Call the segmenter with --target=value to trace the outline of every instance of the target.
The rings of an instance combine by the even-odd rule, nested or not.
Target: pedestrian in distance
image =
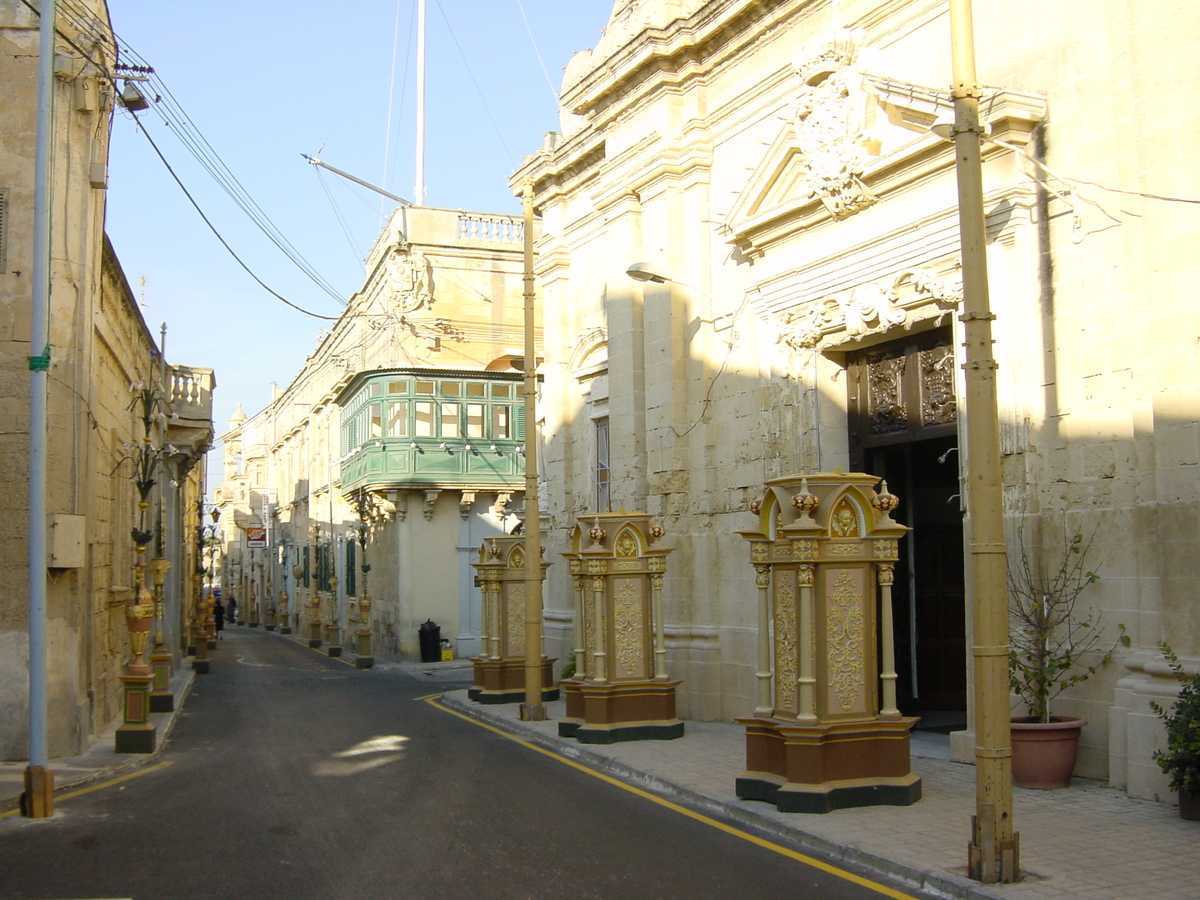
[[[223,639],[223,633],[225,618],[225,608],[218,597],[215,601],[213,611],[216,635],[217,639]]]
[[[231,595],[228,602],[226,616],[228,621],[232,624],[237,624],[237,604],[236,597]]]

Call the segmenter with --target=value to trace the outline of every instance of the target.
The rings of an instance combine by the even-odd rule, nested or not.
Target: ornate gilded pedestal
[[[175,708],[173,694],[170,689],[171,667],[171,652],[165,647],[163,634],[164,612],[163,592],[166,574],[171,564],[166,558],[153,558],[150,563],[150,568],[153,587],[153,595],[155,630],[155,644],[150,656],[150,661],[153,672],[153,682],[149,700],[151,713],[172,712]]]
[[[125,608],[126,625],[129,633],[132,656],[120,677],[123,687],[123,723],[116,729],[115,748],[116,753],[152,753],[156,745],[155,727],[150,721],[150,694],[153,683],[153,671],[144,656],[154,614],[153,595],[145,583],[144,547],[138,546],[137,585]]]
[[[309,635],[308,644],[309,648],[316,649],[320,647],[323,642],[321,631],[321,610],[322,600],[321,591],[314,589],[311,600],[311,615],[309,625]]]
[[[526,659],[526,582],[524,536],[505,535],[488,538],[480,549],[478,562],[473,563],[478,573],[483,595],[484,621],[480,655],[473,659],[474,684],[468,691],[469,699],[486,704],[523,703],[526,695],[525,669]],[[552,668],[555,660],[543,656],[541,679],[543,703],[559,699],[559,689],[554,685]],[[549,563],[542,561],[543,581]]]
[[[651,524],[647,513],[603,513],[578,519],[571,537],[572,551],[563,555],[569,560],[575,591],[576,676],[563,682],[567,713],[559,725],[559,736],[574,737],[584,743],[611,743],[634,740],[670,740],[684,735],[684,724],[675,714],[675,691],[680,681],[671,681],[666,673],[662,597],[662,587],[669,547],[658,544],[664,533],[662,527]]]
[[[286,590],[282,590],[279,595],[278,614],[280,629],[280,634],[292,634],[292,628],[290,627],[289,610],[289,595]]]
[[[780,811],[824,813],[839,808],[873,805],[910,805],[921,798],[921,781],[910,772],[909,735],[917,719],[903,717],[897,709],[891,600],[891,586],[899,539],[909,530],[889,518],[899,501],[885,490],[876,494],[874,475],[834,472],[768,480],[764,497],[751,505],[760,527],[741,534],[750,541],[759,592],[758,704],[753,716],[737,720],[746,727],[746,771],[735,783],[739,798],[771,801]]]

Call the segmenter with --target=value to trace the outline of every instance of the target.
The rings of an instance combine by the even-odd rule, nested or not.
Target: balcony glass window
[[[415,394],[432,395],[434,392],[434,382],[426,380],[417,380],[415,383]]]
[[[444,381],[440,383],[440,390],[442,395],[449,396],[459,396],[461,391],[461,384],[457,382],[450,382]]]
[[[485,431],[485,407],[483,404],[467,403],[466,408],[467,419],[466,426],[466,436],[469,438],[483,438],[486,436]]]
[[[441,431],[440,436],[444,438],[457,438],[461,436],[461,409],[458,403],[441,403]]]
[[[504,440],[511,439],[512,435],[511,419],[512,420],[511,408],[508,406],[497,405],[492,407],[493,413],[493,431],[492,435],[493,439]]]
[[[387,402],[387,438],[403,438],[408,436],[408,402]]]
[[[509,384],[493,384],[491,388],[491,394],[493,398],[508,398],[513,396],[511,392],[513,386]]]
[[[415,423],[414,436],[419,437],[436,437],[436,429],[434,403],[426,401],[419,401],[414,403]]]
[[[480,382],[468,382],[465,386],[466,396],[471,397],[484,397],[485,395],[486,385]]]

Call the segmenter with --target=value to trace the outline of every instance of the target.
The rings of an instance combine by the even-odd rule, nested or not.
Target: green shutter
[[[525,408],[523,404],[512,406],[514,423],[514,439],[518,441],[525,441]]]

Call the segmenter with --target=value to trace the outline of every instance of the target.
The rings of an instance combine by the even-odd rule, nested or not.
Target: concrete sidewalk
[[[1133,799],[1098,782],[1077,779],[1067,790],[1039,791],[1014,788],[1014,821],[1021,838],[1022,883],[983,886],[967,878],[964,870],[975,799],[975,767],[949,761],[948,739],[936,734],[914,733],[912,770],[923,779],[923,799],[911,807],[869,807],[816,815],[779,813],[769,803],[738,800],[734,791],[735,780],[745,768],[744,729],[736,724],[686,722],[686,734],[678,740],[629,742],[607,745],[584,744],[557,736],[557,721],[564,716],[564,702],[547,703],[548,722],[520,722],[518,704],[484,705],[467,700],[467,691],[454,691],[443,697],[447,706],[652,791],[798,843],[815,855],[902,880],[913,887],[954,898],[1079,898],[1117,900],[1148,896],[1163,900],[1200,900],[1200,823],[1181,820],[1174,806]]]
[[[175,699],[173,712],[151,714],[150,720],[156,728],[155,751],[148,754],[118,754],[115,750],[115,733],[119,724],[115,723],[94,740],[90,748],[80,756],[50,759],[48,767],[54,772],[54,785],[56,797],[92,781],[111,778],[151,763],[160,755],[193,683],[194,674],[189,660],[172,675],[170,686]],[[24,774],[28,762],[0,762],[0,816],[18,808],[20,796],[24,789]]]

